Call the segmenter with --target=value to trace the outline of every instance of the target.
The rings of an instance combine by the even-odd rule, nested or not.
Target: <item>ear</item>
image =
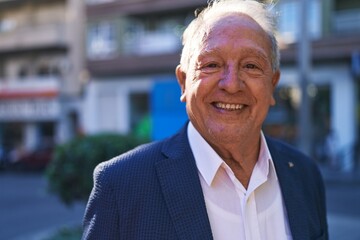
[[[271,102],[271,106],[274,106],[276,103],[274,96],[275,89],[277,86],[280,79],[280,76],[281,74],[279,70],[277,70],[274,74],[271,81],[272,88],[271,92],[272,90]]]
[[[186,102],[186,73],[181,69],[181,65],[178,65],[176,68],[176,75],[178,83],[181,89],[181,94],[180,101],[182,102]]]

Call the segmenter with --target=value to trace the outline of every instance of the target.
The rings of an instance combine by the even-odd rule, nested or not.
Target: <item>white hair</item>
[[[188,70],[188,69],[192,55],[203,39],[206,33],[206,23],[207,23],[216,17],[227,14],[236,13],[247,15],[257,22],[267,34],[271,43],[271,62],[273,71],[279,70],[280,64],[280,54],[275,34],[276,20],[275,14],[272,10],[274,4],[263,4],[254,0],[212,0],[208,2],[208,6],[197,15],[195,11],[196,17],[188,26],[184,31],[182,40],[183,48],[180,63],[183,71]]]

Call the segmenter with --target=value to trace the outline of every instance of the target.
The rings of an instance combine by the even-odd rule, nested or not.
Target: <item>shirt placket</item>
[[[251,192],[246,194],[244,200],[243,216],[244,218],[244,226],[246,234],[246,239],[261,239],[260,235],[260,231],[257,211],[255,197],[255,192]]]
[[[245,240],[261,239],[260,232],[259,224],[258,220],[255,196],[255,189],[252,191],[247,191],[243,186],[236,178],[233,174],[229,174],[231,175],[231,179],[233,182],[235,186],[236,191],[239,197],[241,206],[241,214],[243,217],[243,225],[245,232]]]

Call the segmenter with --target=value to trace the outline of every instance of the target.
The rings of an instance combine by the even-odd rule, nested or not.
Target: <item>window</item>
[[[279,15],[280,13],[278,27],[281,39],[285,42],[288,43],[296,42],[298,38],[299,40],[301,26],[300,21],[300,12],[301,10],[300,5],[300,1],[288,0],[290,1],[285,1],[279,2],[278,7]],[[321,37],[322,30],[321,13],[321,1],[317,0],[312,0],[314,1],[310,1],[310,6],[306,9],[308,9],[308,26],[311,38],[315,39]]]
[[[184,22],[186,18],[185,14],[180,14],[173,16],[133,16],[128,18],[125,30],[123,42],[123,50],[125,54],[145,55],[169,53],[174,53],[180,50],[181,46],[181,36],[184,26]]]
[[[297,136],[297,110],[299,107],[300,95],[299,88],[292,86],[279,86],[275,91],[274,96],[277,104],[270,109],[264,124],[264,129],[265,133],[271,136],[276,137],[294,145],[296,144]]]
[[[336,0],[335,3],[335,9],[336,11],[349,10],[356,9],[360,9],[360,1],[348,0]]]
[[[3,32],[7,32],[13,30],[16,26],[16,22],[12,20],[8,19],[0,19],[0,33]]]
[[[88,30],[88,56],[91,58],[105,58],[115,53],[117,49],[115,35],[115,25],[111,22],[100,22],[90,26]]]
[[[29,76],[29,72],[27,67],[25,66],[21,66],[23,67],[20,67],[18,75],[20,79],[21,79],[25,78]]]
[[[51,75],[51,71],[50,67],[46,65],[44,65],[40,66],[37,70],[37,75],[41,77],[46,77]]]
[[[86,3],[89,5],[93,5],[105,3],[112,2],[115,0],[86,0]]]
[[[5,70],[4,63],[0,61],[0,81],[4,79],[2,78],[5,78]]]

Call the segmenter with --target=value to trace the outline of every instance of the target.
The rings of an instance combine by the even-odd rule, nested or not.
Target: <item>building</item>
[[[135,1],[131,0],[113,1],[93,1],[87,1],[87,66],[91,77],[87,89],[84,105],[84,130],[88,133],[94,133],[106,131],[114,131],[126,134],[132,132],[151,115],[154,117],[154,109],[150,109],[154,91],[163,83],[170,86],[166,90],[169,97],[158,101],[168,106],[159,107],[163,110],[172,109],[173,117],[171,121],[162,125],[162,131],[177,119],[177,115],[184,115],[185,111],[174,111],[182,107],[174,109],[169,103],[179,102],[178,97],[173,101],[173,94],[180,96],[180,88],[176,87],[175,69],[180,60],[181,40],[181,35],[184,28],[194,16],[194,8],[199,7],[205,4],[206,0],[185,0],[181,1],[157,0]],[[154,133],[159,133],[155,129]]]
[[[81,80],[83,75],[84,49],[83,45],[84,39],[83,27],[84,19],[82,1],[72,0],[0,0],[0,144],[2,152],[11,153],[15,161],[19,154],[31,152],[70,139],[74,133],[77,125],[79,106],[78,99],[81,92]]]
[[[173,95],[173,98],[164,96],[157,100],[164,103],[178,101],[179,94],[175,88],[157,87],[163,83],[176,84],[174,70],[180,59],[180,38],[183,28],[193,17],[193,10],[206,4],[206,0],[186,0],[182,1],[168,0],[144,0],[140,1],[128,0],[88,0],[86,9],[87,21],[87,67],[90,74],[90,81],[87,88],[84,104],[83,126],[86,132],[93,133],[104,131],[116,131],[122,133],[130,133],[147,114],[160,120],[162,128],[166,119],[158,116],[157,105],[152,105],[161,90],[163,95]],[[359,106],[357,92],[359,82],[354,70],[360,68],[355,62],[359,61],[360,41],[360,2],[350,0],[311,0],[309,8],[309,29],[312,41],[312,56],[309,86],[307,87],[310,100],[311,121],[309,127],[309,142],[312,147],[310,154],[320,159],[331,136],[334,145],[330,148],[337,154],[347,152],[358,140],[358,121],[355,115]],[[284,139],[293,144],[297,144],[299,132],[299,108],[301,103],[299,73],[297,60],[298,50],[298,43],[301,39],[299,16],[299,0],[279,0],[274,10],[280,13],[278,26],[281,51],[282,76],[276,94],[277,106],[272,108],[264,128],[267,133]],[[161,111],[168,112],[168,116],[177,116],[167,120],[171,122],[178,118],[183,119],[176,111],[185,111],[181,107],[177,107],[175,112],[171,107],[161,106]],[[348,155],[335,164],[345,168],[350,160]],[[153,129],[153,138],[157,139],[157,129]],[[168,94],[166,89],[171,89]]]
[[[359,89],[360,15],[360,2],[349,0],[330,0],[326,1],[312,0],[308,9],[308,26],[311,38],[311,66],[309,77],[308,93],[310,100],[310,125],[307,130],[309,133],[310,153],[318,159],[343,169],[351,169],[353,164],[353,150],[359,140]],[[282,49],[282,74],[278,91],[278,103],[269,116],[268,123],[272,128],[274,134],[282,137],[295,144],[299,133],[299,110],[301,102],[298,62],[298,43],[302,40],[302,36],[299,19],[300,11],[300,4],[298,0],[279,0],[276,10],[280,12],[279,25],[279,32]]]

